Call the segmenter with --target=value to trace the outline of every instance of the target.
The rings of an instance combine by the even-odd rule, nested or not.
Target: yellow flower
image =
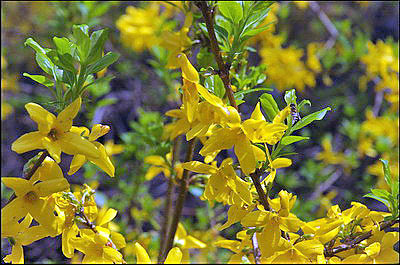
[[[126,9],[126,14],[122,15],[116,22],[116,27],[120,30],[121,34],[121,39],[122,43],[123,43],[137,52],[141,52],[145,50],[145,49],[149,49],[153,46],[159,44],[161,40],[158,34],[164,21],[165,21],[165,17],[159,14],[159,7],[157,3],[151,3],[144,8],[137,8],[129,5]]]
[[[81,99],[80,97],[59,113],[57,117],[39,105],[34,103],[28,103],[25,106],[32,120],[34,120],[38,125],[38,131],[27,133],[18,138],[12,145],[12,150],[18,153],[22,153],[37,149],[46,149],[54,160],[58,163],[61,161],[60,156],[62,152],[73,155],[78,154],[82,154],[97,158],[100,156],[99,152],[95,146],[87,140],[82,137],[78,134],[71,132],[72,122],[79,110],[81,105]]]
[[[151,260],[145,249],[137,242],[134,244],[136,256],[137,264],[151,264]],[[173,247],[168,253],[165,261],[164,264],[181,264],[182,256],[182,254],[181,250],[177,247]]]
[[[164,157],[158,156],[147,156],[144,160],[145,164],[146,163],[154,165],[150,167],[147,172],[145,176],[145,180],[150,180],[162,172],[164,173],[165,177],[169,178],[171,174],[171,164],[172,154],[171,152],[166,155],[166,160]],[[174,170],[177,174],[176,178],[180,179],[183,173],[183,168],[182,168],[180,163],[176,163],[174,166]]]
[[[50,195],[54,193],[66,190],[69,188],[69,183],[64,177],[56,177],[52,179],[38,179],[41,181],[33,180],[29,180],[12,177],[3,177],[2,180],[6,186],[13,189],[16,195],[15,199],[2,208],[1,212],[2,226],[2,230],[7,227],[11,227],[23,217],[25,217],[28,213],[40,224],[47,228],[52,237],[61,232],[60,223],[62,222],[61,218],[54,214],[55,210],[55,201]]]
[[[12,237],[13,241],[12,252],[10,255],[5,256],[4,261],[13,263],[22,264],[24,263],[24,257],[23,250],[22,246],[30,245],[33,242],[39,240],[43,238],[52,235],[48,231],[48,229],[41,225],[29,227],[33,219],[31,215],[27,214],[24,219],[24,220],[19,223],[17,221],[14,225],[7,227],[7,237]],[[2,227],[2,233],[3,229]],[[3,237],[3,232],[2,236]]]
[[[244,181],[237,176],[232,166],[233,162],[231,158],[226,158],[221,164],[219,168],[213,165],[209,165],[196,161],[187,162],[182,164],[182,168],[195,172],[205,174],[209,174],[211,175],[208,180],[203,194],[201,198],[209,200],[211,202],[214,200],[232,205],[233,204],[241,205],[245,204],[250,205],[252,204],[252,196],[249,188],[250,184]]]
[[[191,46],[191,41],[187,34],[189,32],[189,28],[192,24],[193,18],[191,13],[187,13],[185,19],[183,27],[181,28],[179,32],[164,31],[161,35],[162,40],[160,44],[162,47],[166,48],[169,52],[167,67],[170,68],[176,68],[180,66],[179,61],[177,57],[179,53],[180,53],[186,49]]]
[[[73,174],[82,167],[84,163],[88,160],[99,167],[109,175],[109,176],[114,177],[115,170],[114,166],[111,161],[109,155],[108,155],[104,146],[98,142],[94,141],[100,137],[106,134],[110,129],[108,125],[95,124],[92,128],[91,132],[89,135],[87,128],[83,127],[74,127],[73,125],[70,131],[80,135],[83,134],[83,136],[88,136],[88,140],[93,144],[100,154],[100,156],[96,157],[91,155],[87,155],[77,154],[73,156],[68,174],[71,175]]]
[[[104,145],[106,152],[109,155],[107,156],[111,156],[113,155],[122,153],[124,150],[124,146],[120,144],[115,144],[113,140],[111,139],[112,140],[107,140]]]
[[[204,243],[197,239],[192,236],[188,235],[184,227],[181,223],[179,223],[177,229],[174,240],[175,244],[179,247],[180,250],[182,250],[182,263],[187,264],[185,263],[190,263],[189,250],[190,249],[202,249],[206,247]]]
[[[275,144],[282,136],[287,127],[284,123],[270,123],[266,122],[264,117],[260,110],[260,104],[258,103],[250,118],[242,123],[239,114],[236,109],[230,106],[226,107],[228,112],[226,119],[227,128],[222,128],[216,129],[212,135],[208,139],[199,153],[204,156],[211,154],[224,149],[228,149],[234,146],[234,151],[239,161],[242,171],[247,175],[254,171],[256,167],[257,160],[265,160],[263,153],[258,147],[252,145],[251,142],[256,143],[262,143]]]

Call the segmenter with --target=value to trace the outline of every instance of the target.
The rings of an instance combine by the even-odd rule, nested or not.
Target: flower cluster
[[[37,149],[46,149],[45,153],[39,155],[44,158],[32,175],[26,179],[13,177],[2,177],[4,185],[14,190],[16,197],[7,204],[1,211],[2,237],[9,237],[13,243],[12,253],[4,258],[5,262],[23,263],[24,259],[22,247],[45,237],[55,237],[62,234],[62,250],[65,257],[72,258],[76,249],[84,254],[83,263],[124,263],[122,255],[118,250],[126,245],[124,237],[120,234],[110,229],[109,223],[117,214],[117,210],[104,208],[99,210],[94,200],[95,191],[86,185],[78,191],[71,192],[69,183],[58,164],[61,160],[61,152],[74,155],[68,174],[73,174],[88,160],[95,164],[113,178],[115,170],[105,147],[96,140],[108,132],[110,127],[99,124],[94,125],[90,133],[86,127],[76,127],[71,125],[81,106],[81,98],[79,97],[56,116],[49,112],[39,105],[34,103],[24,105],[30,116],[38,125],[38,130],[21,136],[12,144],[12,150],[21,153]],[[32,165],[28,165],[26,170],[32,170]],[[34,220],[39,225],[33,225]],[[35,160],[30,163],[39,163]]]

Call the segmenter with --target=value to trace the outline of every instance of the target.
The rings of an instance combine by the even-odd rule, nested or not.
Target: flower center
[[[55,128],[53,128],[53,130],[52,128],[48,134],[48,137],[52,139],[50,140],[56,141],[57,139],[57,132]]]
[[[37,194],[33,191],[31,191],[27,193],[24,197],[25,200],[29,202],[33,202],[37,200],[38,198]]]

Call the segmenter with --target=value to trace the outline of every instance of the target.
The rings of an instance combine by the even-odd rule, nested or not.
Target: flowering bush
[[[50,91],[52,99],[22,104],[37,128],[17,136],[7,148],[21,155],[28,152],[34,155],[18,171],[18,176],[1,176],[4,190],[13,194],[4,202],[1,213],[2,237],[9,240],[11,248],[3,257],[4,262],[23,263],[30,258],[23,250],[43,238],[60,238],[59,252],[72,263],[184,263],[197,262],[266,263],[399,263],[398,244],[399,239],[398,108],[398,44],[391,40],[371,42],[361,32],[354,36],[346,23],[332,23],[317,2],[277,3],[266,1],[166,1],[127,6],[126,13],[115,19],[120,35],[122,56],[112,50],[116,35],[108,29],[91,28],[113,4],[102,4],[97,12],[92,3],[80,3],[76,7],[87,20],[84,24],[75,24],[65,37],[52,37],[52,48],[45,48],[32,37],[26,38],[25,45],[33,49],[41,74],[22,74]],[[162,99],[155,90],[147,91],[151,102],[161,101],[167,106],[165,114],[134,109],[137,119],[129,123],[130,131],[121,132],[104,118],[107,109],[118,107],[115,91],[111,90],[113,73],[119,78],[141,72],[145,75],[149,68],[137,69],[119,61],[123,58],[141,57],[143,52],[152,58],[147,61],[165,88]],[[333,77],[346,71],[357,62],[361,69],[353,83],[360,84],[357,93],[368,90],[371,83],[376,94],[372,108],[363,106],[360,117],[356,117],[357,107],[343,102],[346,117],[339,130],[348,137],[344,152],[338,149],[332,135],[323,124],[338,111],[342,98],[316,97],[306,91],[330,87],[337,80]],[[289,42],[285,32],[280,32],[275,22],[288,16],[289,5],[300,13],[309,7],[331,35],[326,42],[310,41],[301,48]],[[363,180],[356,180],[363,192],[347,196],[348,204],[332,202],[338,193],[332,186],[341,177],[355,173],[367,174]],[[317,142],[313,156],[299,161],[308,151],[307,142]],[[2,120],[11,116],[12,105],[7,104],[2,112]],[[79,126],[79,118],[83,113],[92,126]],[[119,135],[124,145],[116,144],[110,133]],[[56,7],[65,12],[75,10],[73,5]],[[365,198],[380,204],[382,208],[370,207]],[[250,57],[258,50],[259,58],[254,65]],[[304,174],[303,186],[296,179],[296,174]],[[368,165],[362,159],[367,156],[376,159]],[[155,84],[149,73],[142,81]],[[141,102],[144,98],[139,95],[128,99]],[[161,185],[165,186],[162,200],[159,190]],[[132,82],[133,88],[142,87],[141,83]],[[377,176],[375,184],[367,178]],[[315,105],[319,107],[311,113],[310,107]],[[102,137],[109,139],[102,145]]]

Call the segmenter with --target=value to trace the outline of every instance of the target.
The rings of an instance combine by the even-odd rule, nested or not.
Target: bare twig
[[[160,261],[166,245],[165,235],[168,234],[167,230],[169,226],[172,213],[172,206],[173,196],[175,188],[174,183],[173,176],[171,175],[168,181],[167,195],[165,203],[165,215],[163,223],[161,228],[159,242],[160,240],[160,246],[158,258],[158,262],[161,262]],[[179,160],[179,146],[180,140],[179,142],[179,137],[176,137],[173,142],[172,158],[171,163],[171,170],[173,170],[176,161]]]
[[[253,251],[253,252],[255,260],[256,265],[257,264],[260,264],[261,253],[260,249],[258,245],[258,241],[256,236],[256,232],[255,231],[252,237]]]
[[[309,199],[309,200],[313,200],[317,199],[320,195],[330,188],[342,175],[342,171],[338,169],[327,179],[327,180],[320,184],[317,188],[311,195]]]
[[[189,187],[188,182],[188,176],[189,171],[185,169],[183,173],[181,180],[180,178],[180,183],[179,192],[170,228],[168,230],[166,242],[166,246],[161,257],[161,261],[164,262],[167,254],[172,247],[177,228],[181,215],[183,207],[188,190]],[[194,150],[195,142],[195,138],[188,142],[188,147],[186,155],[185,162],[188,162],[192,160]]]
[[[320,20],[330,34],[331,35],[327,42],[325,43],[324,48],[324,49],[328,49],[332,48],[335,43],[338,36],[339,36],[339,32],[326,14],[321,8],[319,4],[315,1],[310,1],[309,4],[311,8],[318,16]]]

